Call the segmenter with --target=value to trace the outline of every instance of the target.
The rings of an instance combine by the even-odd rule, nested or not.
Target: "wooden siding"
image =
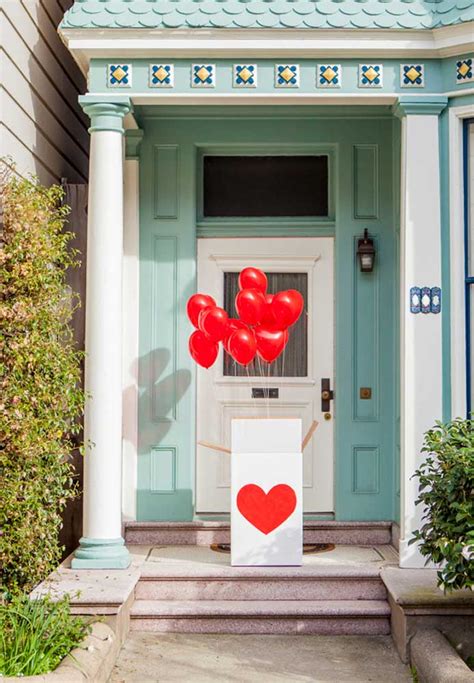
[[[78,95],[86,91],[85,79],[58,35],[57,26],[67,8],[72,4],[71,0],[5,0],[0,7],[0,66],[3,87],[0,94],[1,119],[0,124],[0,157],[11,157],[16,165],[16,171],[22,175],[30,173],[37,175],[43,184],[59,183],[63,177],[70,183],[86,183],[88,174],[88,144],[87,119],[77,102]]]

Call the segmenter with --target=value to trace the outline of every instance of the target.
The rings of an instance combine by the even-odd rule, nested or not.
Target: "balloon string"
[[[270,373],[271,365],[268,361],[267,366],[267,414],[267,418],[271,417],[270,416]]]

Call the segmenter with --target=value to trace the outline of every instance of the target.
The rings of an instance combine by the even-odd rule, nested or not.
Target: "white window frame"
[[[465,417],[467,408],[466,345],[465,288],[465,245],[463,155],[463,120],[474,117],[474,105],[469,105],[450,108],[449,113],[449,194],[450,216],[450,274],[451,296],[451,417]]]

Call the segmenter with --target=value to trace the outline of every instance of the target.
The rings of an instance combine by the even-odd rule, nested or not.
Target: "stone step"
[[[321,600],[315,601],[293,600],[250,601],[246,600],[173,601],[136,600],[131,611],[131,629],[140,631],[191,633],[278,634],[382,635],[390,633],[390,611],[388,603],[383,600]]]
[[[143,566],[140,580],[135,589],[136,600],[183,600],[216,601],[239,600],[303,600],[307,601],[328,600],[385,600],[387,595],[385,587],[380,577],[380,569],[378,565],[345,565],[305,566],[298,568],[240,567],[199,565],[196,563],[180,566],[149,562]]]
[[[197,521],[195,522],[126,522],[124,532],[126,544],[131,545],[191,545],[204,546],[214,544],[230,543],[230,523],[219,521]],[[304,543],[330,543],[348,545],[377,545],[390,544],[392,540],[392,523],[383,521],[365,522],[343,522],[328,520],[330,521],[305,521],[304,526]]]

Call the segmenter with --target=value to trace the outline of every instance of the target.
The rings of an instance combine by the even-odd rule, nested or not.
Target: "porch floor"
[[[298,576],[318,576],[321,572],[335,576],[365,575],[370,576],[379,575],[383,566],[398,563],[398,555],[393,546],[387,544],[370,546],[338,545],[332,550],[303,555],[303,565],[299,567],[230,567],[230,553],[217,552],[206,546],[128,546],[134,558],[141,558],[141,577],[152,576],[196,577],[204,575],[220,577],[243,576],[283,576],[287,577]]]

